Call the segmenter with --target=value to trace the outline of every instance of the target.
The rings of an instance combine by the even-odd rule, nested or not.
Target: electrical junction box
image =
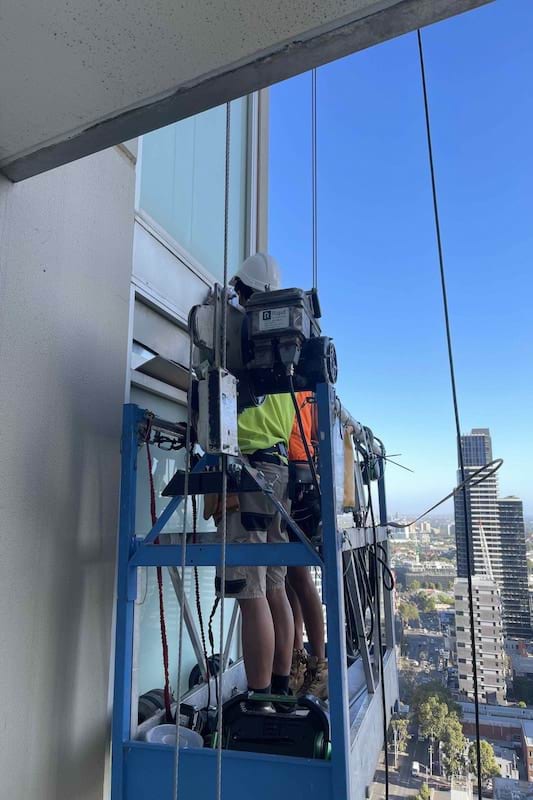
[[[205,378],[199,381],[198,388],[198,442],[207,454],[239,455],[237,428],[237,379],[229,372],[221,368],[212,367],[208,370]]]

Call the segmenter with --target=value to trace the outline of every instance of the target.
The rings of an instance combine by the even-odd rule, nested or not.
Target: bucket
[[[176,726],[172,724],[161,724],[150,729],[146,734],[146,741],[150,743],[169,745],[176,747]],[[201,748],[205,745],[200,734],[184,726],[180,726],[180,734],[179,738],[180,744],[180,748]]]

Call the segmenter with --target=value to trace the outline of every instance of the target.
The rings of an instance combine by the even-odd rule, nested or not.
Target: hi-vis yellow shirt
[[[288,448],[295,415],[294,407],[289,393],[268,395],[262,405],[245,409],[238,417],[238,441],[240,449],[243,454],[251,454],[258,450],[267,449],[281,442]]]

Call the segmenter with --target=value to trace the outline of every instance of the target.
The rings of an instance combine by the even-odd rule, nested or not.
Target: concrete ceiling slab
[[[481,5],[490,0],[149,0],[16,0],[4,0],[0,10],[0,172],[17,181],[128,139],[366,47]]]

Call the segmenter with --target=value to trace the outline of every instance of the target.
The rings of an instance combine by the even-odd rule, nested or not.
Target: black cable
[[[387,591],[393,591],[395,587],[395,581],[394,576],[388,564],[388,554],[386,548],[380,543],[377,544],[378,548],[383,554],[383,558],[378,557],[378,559],[384,568],[386,573],[389,580],[389,584],[386,583],[384,577],[383,578],[384,585]]]
[[[217,677],[216,666],[215,647],[213,631],[213,625],[214,617],[220,601],[220,597],[217,596],[213,604],[208,623],[208,636],[210,644],[212,657],[212,667],[215,680],[214,680],[216,696],[217,708],[219,704],[219,689]],[[219,658],[219,672],[221,666]]]
[[[436,235],[442,296],[446,333],[449,367],[459,459],[463,497],[466,549],[467,583],[468,589],[472,668],[474,691],[475,725],[476,735],[476,751],[478,794],[478,800],[482,798],[481,756],[478,681],[476,658],[476,647],[474,623],[472,573],[471,554],[470,549],[472,542],[465,481],[465,471],[464,460],[461,443],[461,430],[457,396],[454,364],[448,306],[447,292],[441,236],[431,133],[430,119],[421,33],[418,28],[417,37],[423,94],[426,132]]]
[[[303,426],[300,409],[296,395],[292,375],[288,375],[289,389],[296,415],[297,423],[309,466],[311,471],[313,482],[319,498],[321,496],[317,473],[313,458],[311,454]]]
[[[368,499],[373,535],[373,547],[375,578],[375,598],[376,612],[375,616],[377,627],[379,650],[379,667],[381,679],[381,690],[383,722],[384,754],[385,778],[385,800],[389,800],[389,765],[388,742],[387,708],[385,692],[385,681],[383,647],[383,637],[381,615],[381,597],[377,551],[378,547],[377,530],[374,514],[370,481],[370,463],[367,459],[367,468],[366,473],[369,496]]]
[[[357,551],[357,554],[359,562],[359,574],[362,578],[363,589],[365,594],[363,606],[365,615],[365,624],[366,622],[366,612],[369,611],[370,617],[369,626],[369,630],[367,634],[367,639],[369,644],[371,643],[374,631],[374,619],[375,617],[372,603],[373,597],[373,593],[368,576],[367,564],[364,561],[364,556],[361,551]]]

